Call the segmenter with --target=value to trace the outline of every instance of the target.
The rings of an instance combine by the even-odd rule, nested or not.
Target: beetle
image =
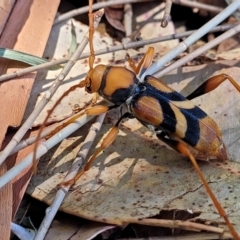
[[[115,125],[104,139],[100,147],[92,156],[84,168],[78,174],[74,179],[62,184],[67,185],[75,183],[84,173],[90,169],[91,165],[101,151],[107,148],[116,138],[121,121],[125,118],[135,118],[150,130],[155,132],[157,137],[171,147],[191,160],[202,182],[215,205],[219,213],[224,219],[231,232],[235,239],[240,239],[229,220],[224,210],[208,185],[197,164],[195,159],[200,159],[205,160],[214,159],[227,160],[227,155],[226,148],[222,139],[222,134],[216,122],[211,118],[201,109],[193,104],[190,100],[213,90],[228,78],[238,91],[240,91],[240,87],[229,75],[221,74],[210,78],[201,85],[192,93],[185,97],[165,84],[160,80],[150,75],[145,76],[143,80],[140,80],[143,74],[151,63],[154,53],[154,49],[150,47],[145,55],[143,59],[137,67],[134,65],[133,60],[127,57],[134,72],[124,67],[114,66],[99,65],[89,71],[86,79],[79,84],[89,93],[96,93],[113,105],[108,106],[102,105],[95,105],[86,109],[72,118],[67,123],[74,122],[79,116],[84,114],[91,115],[99,115],[119,106],[126,105],[128,111],[122,115]]]
[[[90,69],[85,79],[66,92],[49,112],[43,124],[44,125],[57,104],[71,91],[78,87],[84,87],[88,93],[96,93],[91,106],[68,121],[63,126],[75,121],[80,115],[99,115],[119,106],[125,105],[128,110],[117,122],[104,139],[100,147],[92,156],[84,168],[77,175],[74,179],[63,183],[63,185],[73,184],[78,179],[89,169],[99,153],[110,145],[116,138],[121,121],[125,118],[135,118],[150,130],[154,131],[159,139],[167,144],[178,152],[184,155],[190,159],[201,180],[219,213],[224,219],[232,235],[236,240],[240,238],[229,220],[224,210],[213,193],[201,172],[195,159],[214,159],[227,160],[226,148],[222,139],[222,134],[217,124],[201,109],[193,104],[190,100],[213,90],[217,87],[224,81],[228,79],[240,93],[240,87],[229,75],[221,74],[210,78],[201,85],[192,93],[185,97],[165,84],[160,80],[151,75],[147,75],[142,79],[143,75],[152,62],[154,54],[154,49],[150,47],[137,67],[133,60],[127,55],[127,59],[133,71],[123,67],[100,65],[93,68],[94,56],[92,41],[93,30],[90,29],[90,43],[91,55],[89,59],[90,64]],[[99,95],[113,105],[109,106],[99,105],[94,105]],[[40,128],[35,146],[36,146],[41,133]],[[33,159],[35,159],[36,151],[35,149]],[[53,132],[57,132],[59,128]]]

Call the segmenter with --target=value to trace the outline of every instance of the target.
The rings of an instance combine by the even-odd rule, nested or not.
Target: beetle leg
[[[97,101],[99,97],[99,94],[95,92],[93,95],[93,97],[91,101],[91,104],[89,105],[93,106]]]
[[[195,169],[205,188],[208,194],[212,200],[215,206],[218,211],[220,216],[224,219],[231,233],[234,238],[239,240],[240,238],[235,230],[233,226],[229,220],[226,213],[217,199],[209,186],[198,165],[195,159],[190,151],[188,146],[184,143],[179,141],[174,140],[165,138],[164,134],[160,134],[162,133],[158,134],[157,133],[157,137],[172,148],[174,149],[181,154],[182,154],[190,159]]]
[[[109,111],[110,110],[114,108],[118,107],[118,105],[108,106],[101,105],[97,105],[92,107],[88,109],[87,109],[82,112],[78,114],[77,114],[71,118],[67,121],[62,124],[54,129],[46,138],[47,139],[48,139],[65,127],[70,124],[77,120],[77,119],[85,114],[88,115],[99,115]]]
[[[132,116],[131,114],[127,112],[121,117],[103,140],[103,141],[100,147],[95,152],[89,160],[83,169],[72,179],[68,181],[62,183],[61,185],[66,186],[74,184],[84,173],[85,172],[89,170],[92,164],[100,152],[107,148],[112,144],[116,137],[118,132],[119,126],[121,122],[124,118],[131,118]]]
[[[135,72],[133,73],[137,74],[137,66],[136,66],[134,61],[127,52],[126,56],[126,60],[128,61],[130,68]]]
[[[144,56],[141,60],[139,64],[136,67],[134,60],[127,54],[126,58],[128,61],[130,66],[136,75],[139,74],[139,79],[142,75],[152,63],[154,54],[154,48],[150,47],[149,46],[148,50]]]
[[[64,123],[57,127],[46,136],[45,138],[48,139],[57,133],[62,129],[68,125],[72,123],[81,116],[85,114],[88,115],[99,115],[108,111],[111,109],[118,107],[118,105],[108,106],[101,105],[97,105],[85,110],[82,112],[78,114],[77,114]],[[37,169],[37,162],[36,155],[37,145],[36,143],[34,147],[33,160],[33,172],[36,173]],[[42,126],[45,126],[45,121],[44,123],[41,127],[38,133],[36,141],[37,142],[39,141],[43,128]]]
[[[185,97],[189,100],[193,100],[192,99],[202,95],[211,91],[218,87],[221,83],[228,79],[236,89],[240,92],[240,87],[233,78],[226,74],[222,73],[222,74],[217,75],[210,78],[198,87],[197,89],[187,96]]]

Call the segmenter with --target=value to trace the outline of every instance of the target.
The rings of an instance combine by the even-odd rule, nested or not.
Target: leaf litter
[[[93,166],[74,186],[73,190],[69,192],[61,207],[62,211],[91,220],[120,225],[133,222],[141,222],[141,219],[157,216],[164,210],[170,211],[181,210],[192,213],[192,221],[217,222],[220,226],[225,224],[219,216],[191,164],[188,160],[158,141],[154,135],[135,120],[131,119],[123,123],[115,142],[98,157]],[[235,117],[239,115],[240,108],[239,101],[239,94],[229,82],[225,82],[212,92],[194,100],[194,103],[202,108],[216,121],[222,131],[224,141],[227,147],[230,161],[226,164],[220,163],[199,162],[200,167],[216,196],[226,211],[231,222],[235,224],[236,230],[240,231],[239,219],[240,211],[239,200],[240,196],[239,161],[239,120]],[[50,204],[55,195],[57,186],[63,179],[79,149],[88,129],[86,125],[71,137],[63,141],[58,147],[52,150],[40,161],[37,175],[33,177],[27,191],[32,196],[46,203]],[[227,60],[200,66],[179,68],[164,77],[163,81],[184,95],[188,94],[213,74],[225,73],[230,75],[240,84],[238,77],[240,73],[238,61],[231,61]],[[102,140],[112,125],[105,124],[99,134],[89,156],[99,147]],[[80,66],[75,66],[74,74],[70,74],[68,84],[79,77],[79,69],[86,73],[88,69],[88,64],[81,60]],[[86,99],[86,94],[82,90],[73,94],[75,99],[69,99],[65,102],[82,104],[81,100]],[[102,42],[96,42],[93,46],[103,48],[112,41],[104,35]],[[113,53],[100,58],[101,63],[108,63],[113,57]],[[61,105],[60,110],[56,113],[57,121],[65,117],[59,113],[65,111],[65,107]],[[120,115],[119,111],[114,113],[110,113],[107,119],[117,119]],[[123,60],[126,52],[122,51],[118,58]],[[52,77],[48,71],[47,79],[51,81]],[[65,91],[68,87],[64,85],[61,91]],[[59,56],[66,54],[66,48]],[[68,23],[61,28],[67,29]],[[67,111],[71,114],[72,106]],[[61,46],[68,46],[65,42]],[[59,92],[57,99],[63,92]],[[80,23],[74,23],[77,27]],[[94,39],[98,39],[95,33]]]

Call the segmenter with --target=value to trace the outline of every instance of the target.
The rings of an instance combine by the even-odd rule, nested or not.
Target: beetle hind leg
[[[230,76],[226,74],[222,73],[222,74],[217,75],[210,78],[198,87],[197,89],[187,96],[185,97],[189,100],[191,100],[195,98],[211,91],[218,87],[221,83],[228,79],[235,88],[240,92],[240,87],[234,79]]]
[[[230,232],[234,238],[235,239],[239,240],[240,238],[240,237],[229,220],[226,213],[219,202],[209,186],[198,165],[195,158],[192,153],[191,153],[189,148],[185,143],[178,141],[166,138],[167,134],[164,131],[156,135],[162,141],[181,154],[189,158],[191,161],[195,169],[205,188],[208,194],[212,200],[215,206],[219,213],[219,214],[224,220],[229,229]]]

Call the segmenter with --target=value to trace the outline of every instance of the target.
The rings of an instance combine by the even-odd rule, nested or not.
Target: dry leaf
[[[90,222],[86,224],[69,240],[90,240],[94,238],[98,235],[108,230],[115,228],[116,226],[111,225],[102,223],[94,222]]]
[[[124,13],[123,9],[124,5],[113,5],[115,6],[105,8],[105,14],[106,18],[111,25],[115,28],[121,31],[125,32],[125,29],[122,23],[122,21]]]
[[[188,212],[198,213],[198,219],[210,221],[216,221],[222,225],[224,221],[219,216],[190,162],[179,154],[163,145],[154,135],[140,124],[136,124],[133,119],[125,122],[113,144],[97,157],[93,167],[78,180],[73,191],[68,194],[61,207],[63,211],[92,220],[114,224],[121,224],[141,221],[141,219],[156,216],[163,210],[184,210]],[[203,162],[198,162],[206,178],[217,197],[227,212],[230,221],[234,223],[237,231],[240,231],[239,219],[240,211],[238,200],[240,196],[239,161],[239,134],[240,130],[239,119],[235,116],[239,116],[239,94],[229,82],[225,82],[215,90],[193,101],[208,113],[220,125],[229,154],[230,161],[228,165]],[[72,161],[87,130],[86,126],[78,131],[83,135],[76,137],[72,137],[64,141],[57,150],[50,151],[43,161],[41,160],[39,166],[39,174],[33,177],[32,183],[27,190],[34,197],[50,204],[57,190],[56,186],[62,181]],[[164,81],[168,82],[170,86],[186,95],[213,74],[223,72],[230,75],[240,83],[238,77],[240,73],[238,62],[223,61],[217,64],[211,64],[194,67],[179,68],[172,74],[164,77]],[[96,142],[102,141],[102,135],[108,131],[110,125],[104,125]],[[92,148],[91,154],[96,150]],[[231,173],[230,168],[236,173]]]
[[[239,60],[240,58],[240,48],[238,48],[228,51],[217,54],[216,55],[212,54],[206,54],[206,58],[207,57],[213,60]]]
[[[119,132],[118,137],[112,145],[99,155],[91,169],[77,182],[73,191],[69,192],[61,207],[63,211],[92,220],[114,224],[121,224],[133,222],[140,222],[142,218],[157,216],[163,209],[167,211],[180,210],[197,213],[199,219],[224,223],[217,213],[191,164],[188,160],[164,145],[149,131],[133,119],[126,122]],[[236,229],[240,231],[239,219],[240,211],[238,200],[240,196],[239,161],[239,109],[239,94],[229,82],[225,82],[214,91],[195,100],[195,104],[204,109],[219,125],[222,130],[224,140],[228,149],[230,161],[228,165],[217,165],[206,162],[199,162],[200,166],[207,180],[221,203],[226,210],[231,222],[236,223]],[[61,143],[59,147],[52,150],[40,161],[38,175],[33,177],[32,183],[27,191],[34,197],[50,204],[57,190],[57,186],[63,179],[77,153],[88,130],[87,124],[74,135]],[[240,71],[238,62],[223,61],[217,64],[211,64],[194,67],[179,68],[175,72],[164,77],[164,81],[172,87],[185,95],[192,91],[213,74],[221,72],[229,74],[239,82]],[[151,8],[147,14],[139,14],[136,20],[140,30],[149,38],[163,34],[158,32],[159,20],[163,9],[160,5],[156,8]],[[80,74],[88,71],[88,63],[80,60],[81,64],[77,65],[74,73],[70,73],[66,82],[73,84],[71,77],[77,79]],[[101,48],[108,45],[111,40],[96,33],[93,46]],[[65,105],[84,104],[81,100],[85,100],[86,96],[84,90],[76,94],[77,98],[73,100],[67,99]],[[168,51],[177,42],[172,41],[167,43],[154,45],[158,52]],[[106,57],[96,58],[96,63],[103,63],[108,64],[110,60],[115,60],[116,54],[110,54]],[[59,28],[55,28],[53,36],[60,32],[60,35],[71,30],[65,24]],[[105,124],[96,142],[102,141],[102,137],[111,126]],[[67,112],[66,108],[61,105],[57,117],[63,112]],[[66,53],[66,49],[62,47],[62,52],[58,50],[58,57]],[[170,23],[164,31],[167,35],[172,28]],[[48,76],[48,81],[52,82],[53,76]],[[66,90],[65,82],[61,91]],[[231,173],[228,168],[232,169],[236,173]],[[120,58],[124,59],[125,51]],[[85,29],[87,27],[75,23]],[[96,150],[92,148],[91,154]],[[61,44],[68,46],[66,42]],[[153,26],[156,31],[152,31]]]
[[[81,219],[73,218],[66,218],[66,216],[56,216],[51,225],[44,239],[47,240],[64,240],[71,239],[72,235],[73,237],[83,225],[83,221]]]

